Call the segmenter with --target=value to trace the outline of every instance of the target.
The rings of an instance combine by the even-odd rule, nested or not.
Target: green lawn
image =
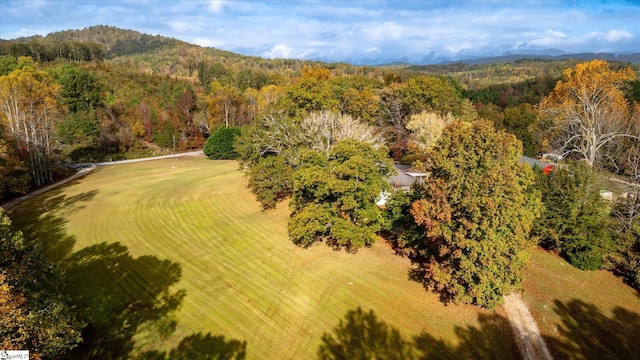
[[[537,249],[533,254],[531,264],[526,274],[524,298],[527,302],[532,313],[555,358],[560,359],[631,359],[640,357],[640,293],[623,283],[621,279],[606,271],[583,271],[575,268],[555,254]]]
[[[409,260],[396,256],[383,241],[354,255],[333,251],[321,243],[309,249],[298,248],[288,240],[286,232],[287,208],[285,204],[274,210],[263,212],[248,189],[236,162],[180,158],[102,168],[81,179],[26,202],[10,211],[15,223],[31,241],[42,241],[47,256],[63,268],[67,277],[68,291],[78,309],[93,324],[85,331],[89,342],[75,355],[100,358],[141,355],[151,359],[161,351],[179,350],[189,346],[204,351],[226,351],[246,341],[247,357],[251,359],[306,359],[314,357],[323,333],[331,331],[350,309],[374,310],[377,318],[398,329],[408,339],[415,339],[419,347],[445,357],[517,358],[502,311],[493,313],[470,306],[443,305],[434,294],[425,292],[420,285],[408,280]]]

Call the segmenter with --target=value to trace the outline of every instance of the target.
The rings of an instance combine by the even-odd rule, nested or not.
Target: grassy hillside
[[[407,278],[408,260],[397,256],[383,242],[354,254],[333,251],[322,244],[305,250],[293,245],[286,236],[287,210],[285,206],[264,213],[249,192],[235,162],[216,162],[204,159],[174,159],[104,168],[78,181],[25,203],[12,211],[13,222],[33,241],[43,240],[45,253],[65,269],[69,291],[75,303],[92,324],[87,332],[89,343],[77,356],[103,356],[115,348],[123,350],[118,354],[129,357],[142,352],[175,350],[196,336],[199,340],[220,336],[227,345],[246,340],[248,358],[304,359],[313,357],[324,333],[332,330],[349,310],[373,310],[378,319],[399,330],[408,340],[415,336],[418,346],[441,356],[514,358],[514,349],[502,312],[492,313],[469,306],[443,306],[438,299]]]
[[[637,358],[640,351],[640,293],[622,282],[620,278],[607,271],[583,271],[575,268],[556,255],[542,250],[538,250],[533,253],[531,265],[526,274],[524,297],[554,357],[558,359],[626,359]]]

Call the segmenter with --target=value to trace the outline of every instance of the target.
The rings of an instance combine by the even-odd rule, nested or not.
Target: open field
[[[418,346],[440,356],[467,358],[517,358],[503,311],[493,313],[470,306],[442,305],[438,298],[407,278],[408,260],[397,256],[382,242],[354,254],[333,251],[322,244],[306,249],[297,248],[286,238],[287,207],[283,205],[272,211],[263,212],[247,188],[235,162],[180,158],[102,168],[82,178],[25,202],[10,211],[15,223],[31,241],[42,241],[47,256],[64,268],[72,301],[93,325],[87,331],[87,345],[76,354],[80,357],[152,357],[159,352],[181,349],[188,345],[201,350],[227,352],[245,341],[249,359],[306,359],[314,357],[323,333],[330,332],[349,311],[360,307],[366,311],[372,308],[378,319],[396,328],[408,339],[414,338]]]
[[[623,283],[621,279],[606,271],[582,271],[573,267],[558,256],[542,250],[536,250],[533,254],[531,264],[526,273],[524,297],[554,357],[558,359],[627,359],[638,358],[640,351],[640,293]]]

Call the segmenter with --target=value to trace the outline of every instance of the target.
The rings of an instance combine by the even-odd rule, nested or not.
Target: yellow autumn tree
[[[443,115],[433,112],[424,111],[419,114],[411,115],[410,119],[406,126],[410,132],[410,145],[416,146],[420,149],[425,151],[431,148],[437,142],[446,126],[454,121],[453,116],[449,113]]]
[[[56,97],[60,87],[48,73],[36,70],[30,66],[26,66],[0,77],[0,120],[5,123],[10,135],[14,138],[20,150],[28,153],[33,181],[35,186],[40,186],[47,182],[52,180],[50,161],[52,134],[57,119],[58,105]]]
[[[593,61],[579,64],[563,73],[563,78],[549,95],[541,101],[538,108],[539,118],[539,125],[543,131],[543,143],[547,151],[551,151],[563,156],[584,159],[591,167],[607,158],[613,160],[609,151],[620,141],[626,138],[638,139],[638,124],[632,120],[628,103],[622,90],[625,83],[637,77],[631,68],[612,70],[606,61],[594,60]]]

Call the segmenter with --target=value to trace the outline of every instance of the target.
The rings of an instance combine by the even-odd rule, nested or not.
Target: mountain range
[[[259,58],[208,47],[203,47],[165,36],[145,34],[137,31],[102,25],[98,25],[82,29],[62,31],[51,33],[43,37],[39,35],[8,40],[0,40],[0,42],[16,42],[20,43],[38,41],[64,41],[93,42],[103,45],[105,49],[105,58],[109,59],[151,52],[165,52],[171,49],[197,48],[213,56],[230,58],[249,58],[259,62]],[[531,50],[518,54],[502,54],[491,57],[478,57],[461,55],[456,58],[448,58],[438,57],[433,54],[417,54],[395,55],[396,60],[392,62],[384,61],[391,55],[375,53],[364,54],[361,58],[350,61],[351,65],[424,65],[462,63],[473,65],[506,62],[513,62],[525,59],[548,60],[561,60],[574,59],[587,61],[595,59],[636,64],[640,64],[640,52],[618,53],[567,53],[557,49],[539,49],[535,51]],[[330,58],[318,55],[313,61],[332,62]]]

